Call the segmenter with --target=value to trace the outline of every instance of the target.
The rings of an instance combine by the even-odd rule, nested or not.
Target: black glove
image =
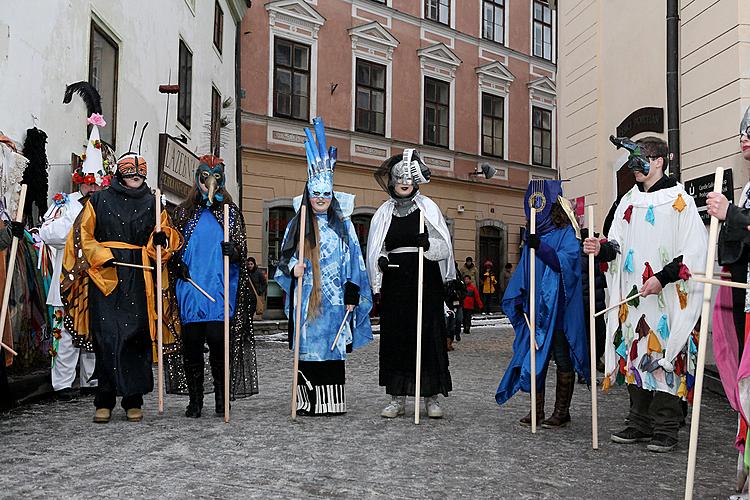
[[[516,311],[517,314],[522,316],[525,314],[523,302],[517,301],[519,302],[516,302],[514,307]]]
[[[159,246],[166,247],[168,242],[167,236],[165,232],[163,231],[157,231],[159,232],[154,232],[153,237],[153,243],[155,246]]]
[[[346,281],[344,288],[344,304],[358,306],[360,299],[360,287],[350,281]]]
[[[174,264],[174,268],[175,277],[184,281],[190,280],[190,275],[188,267],[181,258],[174,257],[172,258],[176,260]]]
[[[538,250],[541,244],[541,240],[539,236],[536,234],[529,234],[527,238],[527,245],[531,248]]]
[[[386,256],[381,256],[378,260],[377,264],[382,273],[386,273],[389,269],[389,260]]]
[[[105,262],[102,266],[104,268],[114,267],[116,262],[115,259],[109,259],[109,260]]]
[[[21,239],[24,237],[24,233],[25,227],[23,223],[15,221],[10,221],[10,229],[12,236]]]
[[[239,250],[236,245],[232,242],[225,242],[221,242],[222,251],[222,255],[229,257],[230,262],[237,262],[241,260],[241,256]]]
[[[419,247],[423,248],[425,251],[429,250],[430,246],[429,238],[428,233],[424,232],[426,233],[421,233],[417,234],[416,239],[416,246]]]

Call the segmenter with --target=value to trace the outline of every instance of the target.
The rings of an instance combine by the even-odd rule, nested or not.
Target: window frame
[[[213,45],[221,55],[222,54],[223,48],[223,36],[224,32],[223,28],[224,22],[224,14],[223,10],[220,5],[219,0],[216,0],[215,3],[214,19],[213,38]]]
[[[505,129],[506,123],[506,97],[485,91],[481,91],[480,96],[480,150],[482,156],[488,156],[503,159],[505,158],[506,147],[505,143],[507,134]],[[500,143],[502,150],[500,155],[496,154],[494,144],[496,138],[494,133],[489,135],[485,133],[484,121],[485,117],[491,118],[493,125],[493,133],[495,128],[495,123],[498,119],[501,123],[501,128],[502,134]],[[484,105],[485,95],[492,100],[500,100],[501,104],[502,116],[498,117],[490,114],[485,114]],[[484,145],[484,137],[492,137],[493,146],[491,152],[486,152]]]
[[[480,38],[486,40],[505,45],[507,26],[506,18],[507,12],[507,0],[481,0],[480,31]],[[493,16],[494,14],[494,9],[499,8],[501,9],[502,29],[502,35],[500,40],[494,39],[494,29],[493,32],[493,36],[489,37],[485,36],[485,26],[486,22],[485,15],[485,8],[487,4],[493,5]],[[497,24],[495,19],[492,25]]]
[[[531,4],[531,36],[532,40],[531,47],[531,52],[533,56],[551,62],[555,62],[555,11],[550,8],[549,3],[545,0],[533,0]],[[542,35],[541,46],[541,53],[537,55],[536,48],[536,29],[537,25],[541,26]],[[550,58],[545,57],[544,53],[546,38],[544,34],[545,28],[549,28],[550,40],[549,38]],[[535,10],[536,5],[542,6],[542,19],[537,19]],[[544,15],[545,9],[549,11],[550,15],[550,19],[549,23],[544,20]]]
[[[423,18],[446,26],[452,27],[453,16],[452,15],[452,0],[423,0],[422,4],[423,10]],[[445,22],[440,20],[440,8],[441,3],[445,4],[447,8],[447,18]],[[430,3],[436,3],[437,11],[437,17],[435,18],[429,16]]]
[[[112,110],[112,116],[105,116],[106,121],[110,123],[109,129],[112,135],[112,140],[110,145],[114,148],[116,147],[116,137],[118,104],[119,74],[119,44],[106,31],[103,27],[98,24],[95,19],[90,19],[90,26],[89,47],[88,68],[88,81],[93,87],[93,69],[94,37],[95,33],[102,37],[102,38],[113,47],[115,52],[114,73],[114,83]],[[87,125],[87,136],[89,135],[88,131],[89,127]]]
[[[278,242],[278,253],[277,257],[280,257],[281,246],[288,223],[295,215],[295,211],[291,203],[287,203],[286,200],[273,200],[272,204],[265,207],[266,211],[265,238],[265,249],[264,247],[266,265],[268,270],[269,280],[273,279],[278,263],[278,259],[276,259],[276,263],[272,264],[271,247],[272,242]],[[279,231],[274,232],[274,238],[272,239],[271,227],[272,215],[273,211],[286,212],[289,216],[284,224],[279,224]],[[273,272],[270,271],[273,267]],[[284,219],[279,218],[280,221]]]
[[[273,40],[272,62],[273,68],[273,79],[271,83],[272,89],[272,116],[282,118],[308,122],[311,114],[312,100],[311,92],[312,80],[312,58],[313,46],[308,44],[281,36],[275,36]],[[276,61],[276,54],[278,42],[284,42],[290,44],[290,66],[282,66],[282,69],[288,69],[291,73],[291,93],[290,112],[288,115],[279,113],[277,105],[277,93],[276,86],[278,65]],[[307,105],[307,112],[305,117],[295,117],[294,108],[294,73],[307,74],[307,87],[306,91]],[[294,67],[294,52],[295,46],[304,46],[307,50],[307,70],[299,70]]]
[[[185,41],[179,37],[178,74],[178,85],[179,87],[177,103],[177,120],[187,131],[191,131],[192,113],[192,72],[193,66],[192,61],[193,57],[193,53]],[[183,53],[189,54],[189,64],[186,62],[184,74],[183,71]]]
[[[422,102],[423,118],[422,116],[423,127],[422,142],[426,145],[448,149],[451,149],[451,116],[452,118],[451,108],[452,94],[451,96],[452,82],[447,81],[432,77],[433,76],[423,75],[423,97]],[[428,104],[427,91],[428,79],[438,85],[443,85],[447,87],[448,101],[445,105],[437,101],[428,101],[435,106],[436,127],[445,127],[447,132],[446,135],[447,144],[442,144],[437,140],[433,142],[428,141],[427,104]],[[445,125],[438,123],[437,116],[438,107],[445,107],[448,113],[447,122]],[[436,130],[435,138],[439,137]]]
[[[555,163],[553,158],[554,144],[554,111],[555,110],[532,104],[530,121],[531,139],[530,162],[532,165],[549,168],[554,168]],[[549,113],[549,121],[550,125],[549,129],[535,126],[534,121],[534,115],[537,110],[543,113]],[[548,132],[550,137],[549,148],[546,148],[541,144],[538,146],[535,145],[534,136],[536,130],[540,130],[542,135],[542,142],[543,144],[543,136],[545,132]],[[549,149],[549,156],[550,160],[549,165],[544,163],[544,150]],[[534,159],[534,150],[538,148],[540,151],[540,162],[536,162]]]
[[[388,109],[387,101],[388,97],[388,66],[383,64],[355,56],[355,72],[354,77],[355,91],[354,110],[355,116],[354,129],[358,132],[366,133],[385,137],[387,129]],[[382,91],[383,97],[383,108],[382,112],[383,118],[383,128],[382,132],[373,129],[372,117],[377,111],[372,110],[372,99],[370,99],[370,108],[365,111],[369,114],[369,122],[368,129],[360,128],[358,117],[360,109],[357,104],[357,97],[360,87],[367,89],[372,97],[372,91]],[[358,83],[359,65],[361,63],[368,66],[372,69],[373,65],[383,70],[383,87],[381,88]]]
[[[211,101],[210,144],[211,153],[218,157],[221,157],[221,120],[222,98],[221,94],[214,84],[211,85]]]

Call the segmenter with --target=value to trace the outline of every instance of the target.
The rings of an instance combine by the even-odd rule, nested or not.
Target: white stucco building
[[[238,27],[250,1],[244,0],[0,0],[0,130],[22,145],[27,129],[37,126],[48,134],[47,154],[50,165],[50,194],[70,188],[70,166],[72,153],[80,154],[86,139],[86,108],[77,95],[69,105],[62,104],[66,84],[84,80],[91,82],[101,92],[103,113],[108,124],[102,130],[102,139],[113,144],[118,155],[127,152],[135,120],[139,130],[148,121],[141,150],[149,165],[148,184],[156,187],[160,160],[160,134],[166,133],[182,142],[165,141],[172,145],[182,145],[196,155],[208,154],[212,149],[211,130],[220,130],[220,155],[226,160],[229,192],[237,198],[235,115],[237,107],[236,40]],[[192,172],[183,167],[181,186],[178,161],[161,161],[173,178],[158,180],[170,201],[178,201],[185,182],[191,183]],[[167,94],[159,93],[159,86],[180,84],[179,94],[170,95],[167,112]],[[183,157],[182,166],[191,166],[192,156]]]

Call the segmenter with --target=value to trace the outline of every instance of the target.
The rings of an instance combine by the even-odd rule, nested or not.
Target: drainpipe
[[[666,65],[667,69],[666,78],[667,103],[668,139],[669,150],[671,154],[670,168],[672,174],[677,180],[681,180],[680,157],[680,118],[679,93],[679,0],[667,0],[667,36]]]
[[[239,199],[236,203],[242,213],[243,203],[243,187],[242,164],[242,135],[241,130],[242,128],[241,117],[241,25],[241,20],[236,22],[235,37],[235,124],[236,146],[236,158],[235,162],[236,178],[238,185],[238,195]],[[249,0],[247,3],[248,9],[251,7]]]

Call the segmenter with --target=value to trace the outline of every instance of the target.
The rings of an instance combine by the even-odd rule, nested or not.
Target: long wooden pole
[[[156,245],[156,295],[155,297],[157,309],[157,380],[158,402],[158,414],[163,414],[164,408],[164,383],[163,360],[163,312],[162,289],[162,245]],[[156,188],[155,195],[155,205],[156,231],[161,233],[161,191]]]
[[[702,309],[698,343],[697,364],[696,368],[692,416],[690,430],[690,436],[688,456],[687,474],[684,499],[689,500],[693,499],[693,493],[697,448],[701,404],[709,321],[711,310],[711,301],[712,283],[704,284]],[[719,222],[717,218],[712,216],[709,229],[708,248],[706,259],[705,276],[707,280],[711,280],[713,276]],[[723,181],[723,168],[719,167],[715,172],[713,192],[720,192]]]
[[[341,333],[342,333],[347,321],[350,311],[347,309],[345,316],[330,348],[330,351],[333,352],[339,340]]]
[[[623,304],[627,303],[636,298],[640,297],[640,292],[636,293],[636,294],[629,296],[615,304],[595,313],[594,312],[594,317],[598,317],[610,311],[619,307]]]
[[[530,351],[531,402],[531,429],[532,433],[536,433],[537,416],[536,405],[537,390],[536,383],[536,353],[535,330],[535,322],[536,318],[535,311],[535,301],[536,261],[534,248],[529,248],[529,278],[530,282],[529,309]],[[529,234],[534,236],[536,228],[536,206],[530,206],[530,229]]]
[[[592,418],[592,449],[598,449],[598,414],[597,395],[596,372],[596,318],[594,317],[595,309],[595,285],[596,281],[595,272],[595,256],[589,253],[588,258],[589,315],[590,359],[590,377]],[[589,237],[595,237],[593,206],[589,206],[587,215],[589,232]]]
[[[292,420],[296,420],[297,412],[297,388],[299,364],[299,346],[301,326],[302,292],[303,280],[302,275],[297,278],[296,290],[295,313],[295,330],[294,347],[293,370],[291,407],[291,416]],[[304,264],[304,243],[306,223],[306,205],[301,205],[300,210],[299,239],[298,246],[298,263]],[[293,300],[290,296],[289,301]]]
[[[224,422],[228,424],[230,417],[229,413],[230,401],[230,365],[229,346],[230,340],[229,331],[230,327],[229,308],[229,256],[224,255],[224,260],[224,354]],[[229,243],[229,204],[225,202],[223,215],[224,223],[224,241]]]
[[[6,273],[6,280],[3,293],[2,306],[0,310],[0,345],[6,350],[17,357],[17,352],[8,346],[1,342],[5,328],[8,310],[12,280],[14,271],[19,241],[15,236],[12,240],[8,266]],[[22,183],[15,222],[21,222],[23,217],[23,212],[27,190],[27,185]]]
[[[424,272],[423,265],[424,250],[421,246],[418,251],[418,270],[417,293],[417,311],[416,334],[416,358],[415,371],[416,383],[415,381],[414,410],[415,413],[414,420],[415,425],[420,423],[420,407],[421,385],[421,374],[422,354],[421,350],[422,342],[422,321],[423,299],[423,276]],[[424,213],[420,210],[419,234],[424,233]]]
[[[692,276],[690,279],[697,282],[707,284],[718,286],[725,286],[735,288],[750,289],[750,283],[742,283],[723,280],[711,279],[696,276]]]

